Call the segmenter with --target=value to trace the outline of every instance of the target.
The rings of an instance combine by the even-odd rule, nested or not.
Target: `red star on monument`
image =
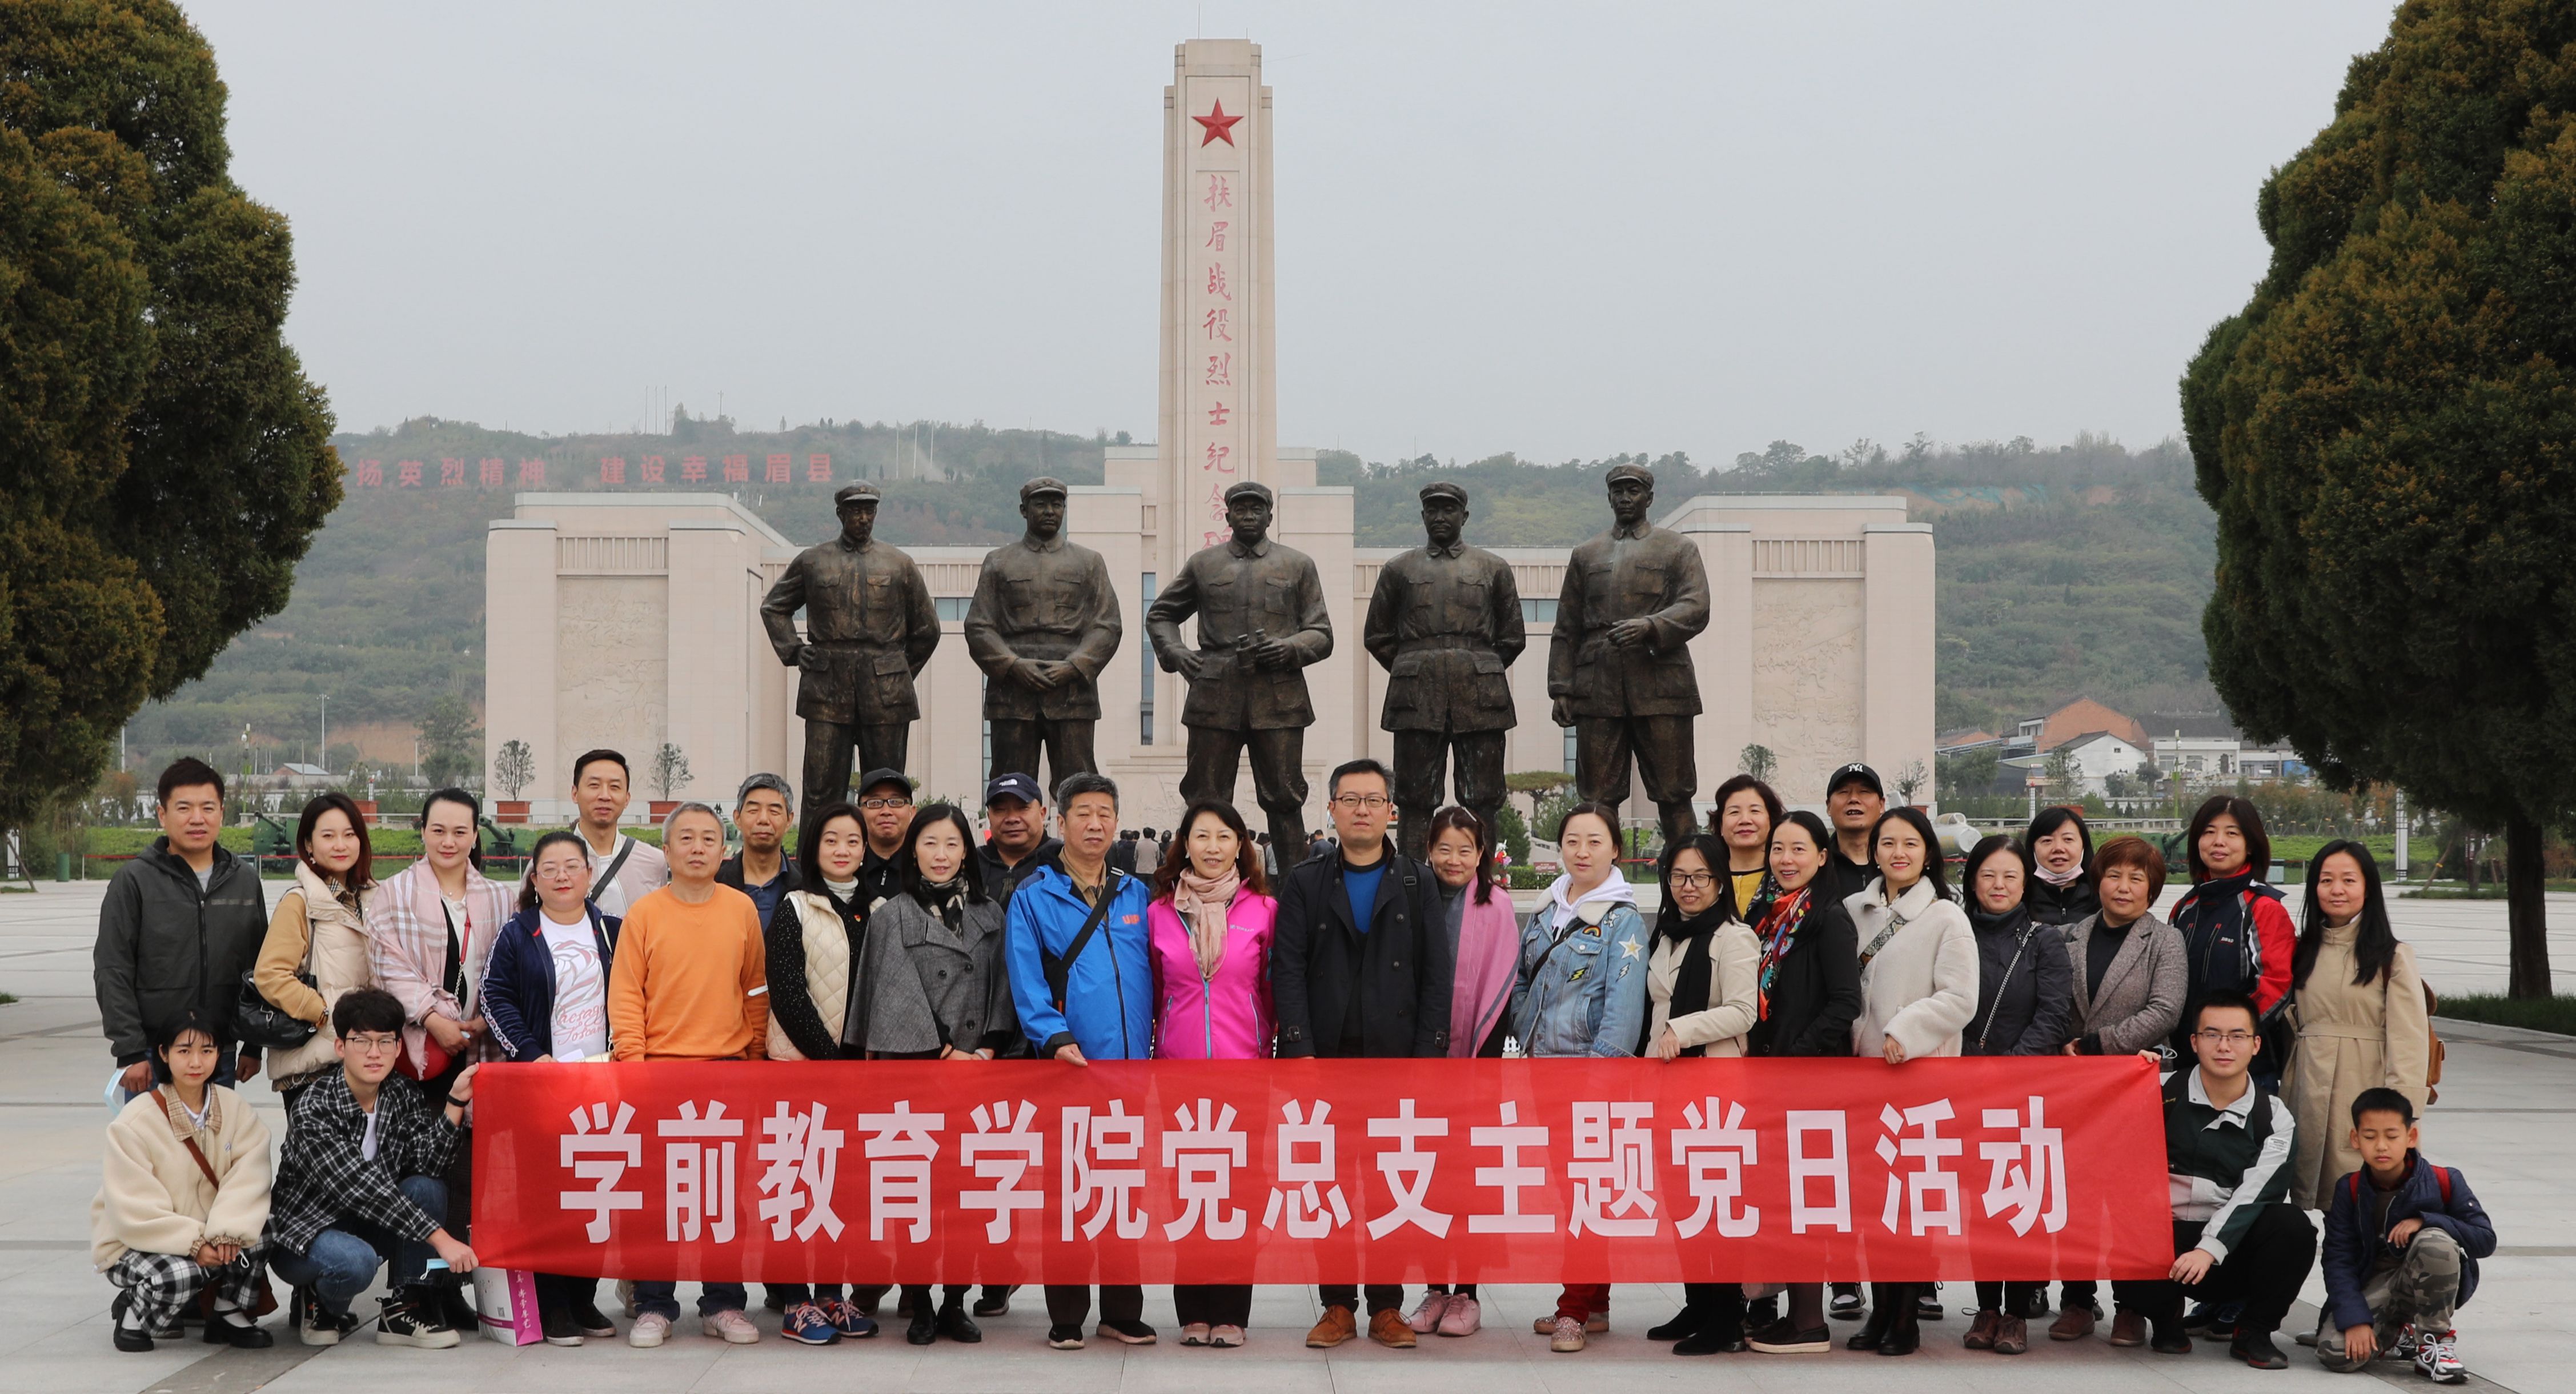
[[[1230,132],[1231,127],[1243,118],[1239,116],[1229,116],[1224,113],[1221,98],[1214,102],[1210,115],[1193,117],[1204,129],[1202,146],[1222,138],[1230,147],[1234,145]]]

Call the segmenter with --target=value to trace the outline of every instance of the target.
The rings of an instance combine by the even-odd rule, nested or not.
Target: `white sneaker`
[[[724,1310],[702,1317],[702,1335],[720,1339],[730,1344],[751,1344],[760,1341],[760,1332],[743,1312],[736,1310]]]
[[[1432,1334],[1437,1328],[1446,1311],[1450,1298],[1448,1293],[1434,1291],[1425,1293],[1417,1307],[1408,1319],[1408,1326],[1418,1334]]]
[[[672,1324],[672,1318],[659,1313],[646,1313],[636,1318],[628,1333],[628,1342],[632,1347],[641,1348],[657,1347],[664,1343]]]
[[[2419,1332],[2414,1358],[2417,1369],[2437,1384],[2459,1384],[2467,1382],[2468,1372],[2456,1355],[2456,1330],[2447,1330]]]

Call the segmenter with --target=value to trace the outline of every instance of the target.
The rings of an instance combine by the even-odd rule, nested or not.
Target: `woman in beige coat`
[[[179,1339],[181,1312],[209,1287],[215,1293],[207,1340],[256,1349],[273,1343],[256,1319],[263,1233],[271,1208],[270,1134],[252,1107],[233,1090],[210,1082],[222,1053],[212,1028],[192,1010],[153,1045],[171,1080],[131,1099],[107,1129],[101,1188],[92,1203],[93,1262],[120,1290],[111,1310],[113,1343],[119,1351],[149,1352],[158,1338]]]
[[[1862,1009],[1853,1026],[1854,1055],[1898,1066],[1917,1058],[1962,1055],[1965,1029],[1975,1012],[1980,982],[1979,957],[1973,930],[1964,910],[1951,898],[1943,872],[1942,854],[1928,817],[1919,808],[1899,807],[1884,812],[1871,831],[1872,857],[1882,876],[1845,901],[1858,940]],[[1891,1355],[1911,1354],[1919,1345],[1918,1297],[1931,1291],[1929,1283],[1874,1283],[1869,1318],[1846,1346]]]
[[[2429,1026],[2425,994],[2410,947],[2397,941],[2388,917],[2377,867],[2370,853],[2356,842],[2336,841],[2309,864],[2304,917],[2292,964],[2297,1040],[2283,1077],[2283,1093],[2295,1119],[2292,1200],[2305,1209],[2323,1209],[2337,1180],[2361,1167],[2361,1157],[2350,1145],[2350,1102],[2363,1090],[2382,1086],[2398,1090],[2421,1112],[2427,1105]]]
[[[268,1064],[272,1087],[289,1102],[316,1077],[341,1068],[327,1017],[344,992],[374,985],[362,901],[372,887],[371,850],[363,814],[347,794],[330,790],[311,799],[302,810],[296,835],[296,886],[280,896],[254,967],[253,982],[264,1000],[317,1030],[300,1046],[275,1052]]]

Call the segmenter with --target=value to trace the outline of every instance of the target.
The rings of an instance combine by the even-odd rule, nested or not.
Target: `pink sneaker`
[[[1472,1295],[1451,1295],[1437,1328],[1437,1334],[1446,1337],[1464,1337],[1475,1333],[1480,1327],[1480,1306],[1478,1298]]]
[[[1439,1328],[1452,1298],[1450,1294],[1437,1291],[1430,1291],[1425,1293],[1419,1304],[1408,1320],[1409,1327],[1418,1334],[1432,1334]]]

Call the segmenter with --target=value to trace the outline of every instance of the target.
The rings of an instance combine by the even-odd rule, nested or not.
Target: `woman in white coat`
[[[1939,845],[1927,816],[1915,807],[1888,809],[1871,829],[1871,845],[1881,877],[1845,901],[1858,937],[1862,1008],[1853,1026],[1854,1055],[1900,1066],[1915,1058],[1962,1055],[1964,1029],[1974,1015],[1979,987],[1979,961],[1972,925],[1947,888]],[[1917,1298],[1929,1284],[1874,1284],[1869,1320],[1846,1345],[1887,1355],[1910,1355],[1919,1345]]]

